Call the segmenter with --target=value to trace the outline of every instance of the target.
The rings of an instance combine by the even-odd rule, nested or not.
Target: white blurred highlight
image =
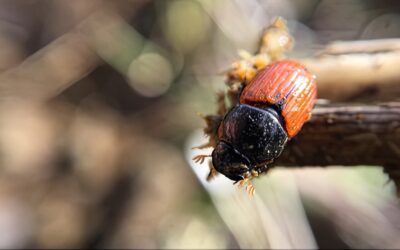
[[[293,249],[297,248],[316,249],[317,247],[303,209],[298,191],[291,173],[287,171],[274,171],[274,176],[262,176],[255,182],[256,192],[254,197],[250,197],[244,190],[240,190],[235,186],[233,186],[233,182],[225,177],[220,175],[210,182],[205,181],[208,173],[208,163],[206,162],[201,165],[193,162],[192,158],[198,154],[211,154],[212,149],[200,150],[192,148],[206,142],[206,138],[201,130],[197,130],[188,138],[186,146],[186,157],[195,174],[210,195],[212,200],[220,215],[231,231],[233,233],[241,248],[247,249],[254,248],[268,248]],[[282,197],[278,200],[277,194]]]

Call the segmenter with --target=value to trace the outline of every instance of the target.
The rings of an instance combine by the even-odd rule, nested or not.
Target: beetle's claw
[[[240,180],[238,186],[240,188],[244,187],[245,185],[248,180],[249,179],[242,179],[244,180]]]
[[[254,196],[255,190],[255,189],[251,182],[250,181],[247,185],[246,189],[245,189],[247,193],[251,196]]]
[[[238,183],[238,188],[240,188],[245,187],[245,191],[250,195],[248,196],[253,196],[255,192],[255,189],[253,185],[251,180],[251,176],[247,177],[246,177],[243,179],[234,183],[234,184]]]

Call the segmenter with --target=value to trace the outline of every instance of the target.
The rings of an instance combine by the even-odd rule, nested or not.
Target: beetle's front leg
[[[192,158],[192,160],[196,163],[203,164],[205,160],[205,158],[210,157],[212,156],[209,155],[197,155]]]
[[[212,161],[209,161],[209,169],[210,171],[207,177],[207,181],[211,181],[212,180],[218,175],[218,173],[213,164],[212,165]]]

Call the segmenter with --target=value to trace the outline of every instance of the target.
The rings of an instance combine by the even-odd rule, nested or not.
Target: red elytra
[[[308,71],[303,65],[295,61],[289,60],[282,60],[272,63],[258,73],[248,84],[241,93],[240,99],[240,103],[245,104],[252,104],[256,103],[269,104],[281,104],[281,114],[285,122],[285,128],[290,139],[300,131],[304,123],[310,118],[312,109],[316,100],[317,90],[315,76]]]

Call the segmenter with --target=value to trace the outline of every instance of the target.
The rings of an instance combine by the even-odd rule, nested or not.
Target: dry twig
[[[397,68],[400,62],[400,39],[388,39],[384,40],[357,41],[347,42],[336,42],[328,45],[318,53],[316,57],[307,58],[302,61],[317,77],[319,97],[329,99],[335,101],[389,101],[398,97],[400,93],[400,72]]]

